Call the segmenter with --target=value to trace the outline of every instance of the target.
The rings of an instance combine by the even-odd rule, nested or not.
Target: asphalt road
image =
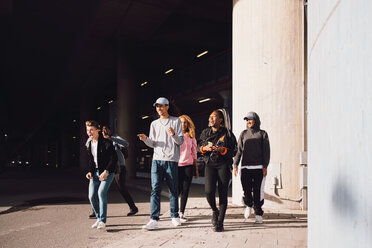
[[[150,196],[149,192],[136,189],[129,190],[140,212],[135,216],[129,217],[125,216],[130,209],[113,185],[108,194],[108,212],[107,227],[105,231],[90,228],[96,220],[88,219],[91,209],[87,196],[88,182],[78,170],[58,172],[50,171],[33,172],[29,171],[18,171],[6,172],[0,175],[0,247],[98,247],[97,241],[107,243],[123,237],[117,234],[123,232],[129,233],[141,231],[141,226],[149,221],[149,202]],[[162,213],[169,211],[169,199],[162,197]]]

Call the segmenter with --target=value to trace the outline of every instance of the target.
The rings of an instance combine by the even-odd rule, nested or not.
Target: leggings
[[[178,169],[178,185],[179,195],[181,195],[180,212],[184,213],[188,197],[190,187],[193,175],[194,166],[192,165],[187,165],[185,166],[179,166]]]
[[[205,168],[205,192],[207,200],[210,206],[213,211],[217,211],[215,194],[216,190],[216,184],[218,181],[219,203],[220,210],[219,214],[218,221],[223,222],[225,217],[225,213],[227,208],[228,198],[227,193],[228,195],[228,190],[229,182],[231,174],[229,167],[230,166],[226,164],[214,165],[209,165],[207,164]]]
[[[121,166],[120,171],[120,173],[115,175],[115,181],[118,187],[120,193],[128,204],[130,208],[131,209],[135,209],[136,207],[134,202],[126,186],[126,168],[123,166]]]

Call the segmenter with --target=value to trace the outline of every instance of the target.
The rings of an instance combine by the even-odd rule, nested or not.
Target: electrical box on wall
[[[266,185],[268,185],[270,189],[273,189],[274,187],[273,183],[270,183],[275,181],[276,185],[276,188],[280,189],[282,188],[281,179],[281,163],[270,163],[267,170],[268,170],[267,174]]]

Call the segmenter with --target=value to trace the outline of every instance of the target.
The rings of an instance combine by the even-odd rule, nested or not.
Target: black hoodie
[[[252,112],[249,114],[253,115],[255,122],[254,126],[243,131],[242,131],[238,140],[238,148],[236,155],[234,159],[234,168],[238,166],[242,156],[242,166],[248,166],[263,165],[263,168],[267,168],[270,158],[270,147],[268,135],[265,131],[260,129],[260,118],[256,113]]]

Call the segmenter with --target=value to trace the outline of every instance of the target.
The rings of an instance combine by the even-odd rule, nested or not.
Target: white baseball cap
[[[153,105],[155,108],[156,104],[163,105],[169,105],[169,100],[167,98],[163,97],[159,97]]]

